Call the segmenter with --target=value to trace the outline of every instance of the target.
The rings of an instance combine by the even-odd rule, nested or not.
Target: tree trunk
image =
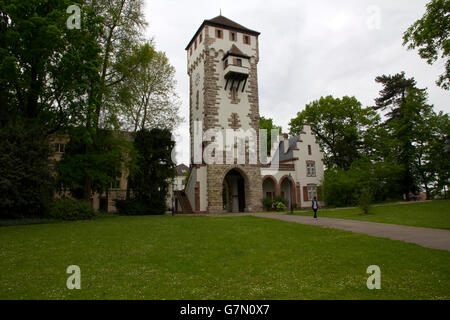
[[[85,177],[84,192],[83,197],[85,201],[90,201],[91,193],[91,178],[88,176]]]

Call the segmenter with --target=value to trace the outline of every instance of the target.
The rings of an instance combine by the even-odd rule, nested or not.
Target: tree
[[[156,51],[152,43],[148,42],[135,48],[132,56],[130,56],[130,63],[137,66],[128,81],[124,82],[117,93],[117,100],[121,106],[123,122],[126,129],[135,132],[139,130],[155,128],[155,127],[171,129],[177,126],[181,119],[178,114],[180,104],[178,96],[176,92],[175,69],[170,65],[166,55],[162,52]]]
[[[271,143],[272,135],[272,130],[277,130],[281,135],[282,131],[282,127],[274,125],[273,120],[272,118],[266,118],[262,116],[260,118],[260,129],[265,129],[267,133],[267,155],[271,155],[270,154],[272,147]]]
[[[370,108],[362,108],[361,103],[354,97],[345,96],[341,99],[327,96],[306,105],[305,109],[297,114],[297,117],[292,119],[289,124],[291,134],[299,135],[304,125],[307,124],[311,126],[311,130],[316,134],[320,145],[325,154],[325,163],[327,167],[348,168],[353,162],[361,157],[361,153],[366,149],[363,143],[368,130],[375,127],[379,121],[379,117],[375,111]]]
[[[426,12],[423,17],[410,26],[404,34],[403,39],[403,45],[407,45],[408,50],[418,49],[419,56],[427,61],[428,64],[432,65],[440,58],[445,59],[445,71],[439,78],[436,83],[446,90],[450,89],[450,18],[449,14],[450,10],[450,0],[431,0],[426,6]]]
[[[68,6],[75,3],[82,7],[82,1],[70,1],[66,0],[54,1],[9,0],[0,0],[0,64],[0,120],[3,124],[17,117],[24,117],[28,119],[34,119],[46,127],[47,134],[53,133],[74,119],[73,115],[78,113],[79,101],[86,94],[89,83],[93,81],[97,72],[99,47],[96,41],[96,37],[99,33],[99,21],[89,8],[83,8],[83,23],[80,29],[68,30],[66,23],[68,16],[66,10]]]
[[[103,18],[102,32],[97,40],[101,49],[100,53],[101,63],[99,70],[99,82],[91,84],[90,91],[90,100],[94,107],[90,116],[94,128],[110,128],[117,124],[117,112],[115,100],[115,94],[123,83],[129,79],[138,66],[135,64],[129,64],[134,49],[142,40],[141,31],[145,25],[142,0],[86,0],[87,6],[93,10],[96,15]]]
[[[385,110],[389,108],[389,112],[385,114],[386,119],[384,125],[390,136],[387,140],[391,147],[385,155],[385,158],[403,166],[402,191],[406,198],[409,199],[409,193],[418,191],[418,182],[417,177],[413,171],[413,164],[415,156],[415,148],[413,144],[414,130],[413,132],[414,120],[425,106],[424,99],[425,90],[416,88],[416,81],[412,78],[407,79],[404,72],[393,75],[383,75],[376,78],[375,81],[382,84],[383,88],[380,92],[380,97],[375,99],[376,105],[375,109]]]
[[[145,204],[151,213],[161,214],[165,212],[166,208],[166,197],[168,190],[170,178],[174,177],[175,171],[171,155],[174,144],[170,130],[164,129],[157,129],[147,130],[145,129],[137,132],[134,142],[134,146],[137,152],[137,170],[131,175],[129,186],[132,191],[133,198]]]
[[[425,131],[429,134],[420,133],[420,137],[426,137],[427,142],[423,145],[424,153],[425,171],[431,178],[431,185],[433,191],[427,189],[427,196],[430,197],[430,193],[440,194],[443,189],[444,191],[444,197],[447,197],[446,189],[450,183],[450,161],[443,151],[445,150],[446,144],[450,130],[450,120],[448,115],[441,112],[438,114],[432,114],[430,118],[424,120],[424,124],[430,128]]]
[[[325,201],[328,205],[335,206],[348,206],[357,205],[362,200],[368,201],[367,197],[367,193],[371,194],[370,200],[378,201],[382,201],[399,198],[400,191],[398,177],[401,176],[402,167],[391,162],[386,161],[380,162],[375,162],[368,159],[355,160],[348,169],[333,168],[329,168],[325,171],[323,184],[322,188],[325,196]]]
[[[375,81],[383,85],[383,89],[379,93],[380,97],[375,99],[376,105],[375,110],[381,110],[383,111],[389,108],[390,110],[386,114],[387,119],[386,122],[395,119],[400,119],[403,117],[400,106],[405,103],[408,90],[416,89],[416,82],[414,78],[407,79],[404,72],[393,75],[384,75],[376,77]]]
[[[66,147],[63,159],[57,165],[59,187],[63,191],[70,191],[73,196],[80,199],[90,200],[92,193],[96,192],[100,194],[108,190],[111,184],[121,177],[122,171],[126,171],[132,164],[128,155],[132,153],[132,147],[131,143],[127,141],[127,137],[119,136],[119,134],[109,130],[99,130],[94,141],[82,125],[70,130],[70,140]]]
[[[145,23],[143,17],[143,0],[86,0],[85,4],[97,17],[101,18],[101,32],[97,34],[96,41],[99,48],[98,54],[100,62],[96,72],[96,77],[92,79],[87,87],[87,94],[84,101],[80,105],[78,117],[77,130],[70,130],[70,139],[84,144],[73,149],[72,156],[85,160],[86,167],[78,173],[84,174],[83,193],[85,199],[89,200],[93,190],[104,188],[107,180],[114,178],[114,173],[109,171],[107,179],[100,179],[89,174],[91,168],[98,162],[113,160],[116,165],[120,158],[119,154],[123,151],[116,142],[104,144],[104,130],[119,130],[118,120],[120,111],[115,100],[115,93],[123,82],[127,81],[136,67],[136,64],[129,64],[132,50],[141,40],[141,30]],[[70,175],[70,170],[64,172]],[[77,179],[73,184],[78,184]],[[97,181],[102,181],[98,186]]]
[[[101,20],[90,8],[83,6],[84,1],[74,1],[65,0],[57,1],[9,0],[0,0],[0,7],[0,99],[0,123],[8,127],[21,127],[21,123],[26,123],[27,126],[41,128],[34,130],[36,136],[27,136],[35,142],[43,144],[43,149],[48,143],[45,137],[58,131],[87,120],[86,111],[90,109],[92,101],[88,99],[91,85],[98,82],[99,52],[100,47],[96,41],[101,32]],[[48,184],[42,172],[46,172],[49,167],[48,153],[46,158],[36,155],[36,163],[32,170],[42,179],[42,186],[37,183],[30,183],[21,190],[24,194],[41,194],[40,190]],[[68,29],[67,22],[69,15],[66,11],[71,4],[77,4],[81,9],[83,23],[80,29]],[[23,159],[18,159],[17,166],[27,166]],[[42,166],[38,173],[37,165]],[[37,211],[42,207],[36,204]],[[47,198],[42,194],[43,201]],[[44,137],[39,137],[37,132]]]
[[[441,132],[442,129],[438,128],[439,125],[444,125],[434,111],[431,105],[426,104],[427,97],[425,91],[414,91],[409,94],[403,107],[405,115],[406,129],[410,131],[403,134],[410,135],[413,149],[412,173],[416,176],[416,180],[425,190],[427,199],[430,199],[431,193],[431,184],[435,182],[439,170],[435,163],[436,159],[432,156],[432,148],[436,145],[436,141],[442,141],[445,137]]]
[[[15,123],[9,123],[5,126],[0,126],[0,217],[5,218],[11,218],[37,216],[43,217],[47,214],[53,198],[54,184],[50,171],[49,160],[50,152],[49,145],[42,127],[28,120],[29,121],[18,121]]]

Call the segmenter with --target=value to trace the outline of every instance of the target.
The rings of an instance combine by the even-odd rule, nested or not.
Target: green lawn
[[[326,217],[347,219],[368,221],[422,227],[446,229],[450,229],[450,200],[444,201],[436,201],[401,204],[391,204],[374,206],[371,210],[370,214],[366,215],[362,213],[361,209],[357,208],[329,209],[319,209],[318,213],[319,217]],[[293,213],[300,215],[312,215],[311,211]]]
[[[0,299],[450,299],[450,252],[424,248],[416,245],[336,230],[253,217],[191,217],[150,216],[146,217],[122,217],[89,221],[20,226],[0,227]],[[68,290],[65,285],[68,276],[65,272],[68,265],[78,265],[81,269],[81,290]],[[381,290],[367,290],[367,266],[375,264],[381,267]]]

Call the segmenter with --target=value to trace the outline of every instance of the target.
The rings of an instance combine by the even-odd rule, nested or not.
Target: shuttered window
[[[317,200],[317,187],[314,185],[309,185],[307,188],[308,195],[308,199],[311,200],[313,200],[315,197]]]

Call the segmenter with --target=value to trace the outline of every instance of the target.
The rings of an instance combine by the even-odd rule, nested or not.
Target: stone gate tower
[[[209,20],[205,20],[187,46],[187,65],[190,82],[190,137],[191,159],[190,173],[185,190],[193,212],[220,212],[261,211],[262,186],[259,157],[256,162],[249,160],[248,145],[244,164],[235,158],[231,164],[223,155],[224,164],[205,162],[203,152],[211,142],[201,142],[202,135],[210,129],[220,130],[226,136],[225,130],[243,130],[254,129],[256,133],[256,145],[259,150],[259,111],[257,65],[259,60],[258,43],[259,32],[251,30],[222,16]]]

